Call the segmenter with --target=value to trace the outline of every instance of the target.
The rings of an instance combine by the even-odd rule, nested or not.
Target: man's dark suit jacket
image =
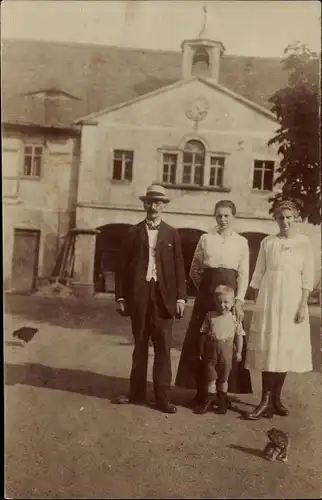
[[[140,223],[129,228],[123,243],[118,268],[116,272],[115,283],[116,288],[115,295],[116,300],[123,298],[126,302],[129,314],[134,311],[139,311],[142,307],[140,302],[144,285],[146,281],[146,275],[148,267],[149,253],[147,228],[144,220]],[[181,245],[178,233],[175,229],[162,221],[159,228],[156,246],[156,265],[159,288],[164,305],[171,317],[176,316],[176,300],[181,299],[186,300],[186,287],[184,263],[182,253]]]

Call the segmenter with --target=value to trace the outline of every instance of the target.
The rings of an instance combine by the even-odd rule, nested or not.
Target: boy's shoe
[[[220,391],[218,391],[218,401],[219,401],[217,413],[222,414],[226,414],[228,409],[232,408],[231,407],[231,403],[229,399],[228,398],[227,393]]]

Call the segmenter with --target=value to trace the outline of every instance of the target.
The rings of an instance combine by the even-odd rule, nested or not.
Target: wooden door
[[[12,273],[11,288],[18,292],[25,293],[31,292],[35,288],[38,266],[40,231],[30,230],[14,229],[14,242],[12,264]]]

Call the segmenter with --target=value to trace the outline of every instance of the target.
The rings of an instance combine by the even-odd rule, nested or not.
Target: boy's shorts
[[[217,379],[220,384],[228,381],[229,376],[232,366],[234,339],[219,340],[209,335],[204,335],[202,341],[202,358],[205,364],[208,382],[209,383]]]

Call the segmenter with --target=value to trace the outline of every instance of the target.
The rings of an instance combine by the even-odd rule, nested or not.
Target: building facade
[[[79,134],[70,128],[66,129],[6,123],[3,128],[2,155],[2,195],[3,217],[3,240],[4,286],[7,291],[28,292],[35,290],[38,276],[50,276],[61,244],[61,239],[71,226],[75,224],[75,205],[79,156]]]
[[[168,189],[171,200],[164,219],[179,230],[182,239],[187,271],[189,267],[195,245],[201,233],[215,227],[213,213],[216,202],[225,198],[234,201],[238,210],[235,228],[249,239],[251,250],[251,272],[254,266],[261,239],[277,229],[269,213],[268,198],[272,195],[279,159],[276,149],[267,145],[279,125],[270,111],[220,85],[218,79],[222,49],[221,43],[208,40],[188,40],[183,43],[182,64],[182,79],[173,84],[91,115],[77,122],[82,125],[81,142],[81,157],[77,195],[76,225],[83,228],[99,229],[100,235],[85,235],[78,240],[79,255],[75,265],[75,277],[92,291],[102,274],[110,275],[111,281],[104,286],[113,290],[113,274],[124,231],[128,225],[138,223],[144,216],[139,198],[147,186],[156,180]],[[314,235],[314,230],[303,224],[304,230]],[[86,259],[86,269],[81,265]]]
[[[30,292],[38,278],[52,275],[63,237],[70,228],[78,228],[75,246],[73,278],[74,286],[85,293],[112,291],[114,287],[114,272],[125,229],[143,219],[144,213],[139,197],[150,183],[158,181],[168,189],[171,200],[164,215],[166,221],[178,229],[182,242],[187,274],[195,246],[201,234],[215,227],[213,212],[216,201],[226,198],[234,201],[238,210],[234,229],[248,237],[253,270],[261,238],[277,230],[268,210],[279,160],[276,149],[267,145],[278,125],[269,108],[269,97],[286,84],[287,76],[278,59],[249,58],[225,55],[222,43],[213,40],[203,31],[199,38],[183,41],[181,53],[32,41],[3,41],[3,185],[4,267],[5,289]],[[309,235],[315,251],[317,280],[320,273],[320,230],[308,224],[300,224],[302,231]]]

